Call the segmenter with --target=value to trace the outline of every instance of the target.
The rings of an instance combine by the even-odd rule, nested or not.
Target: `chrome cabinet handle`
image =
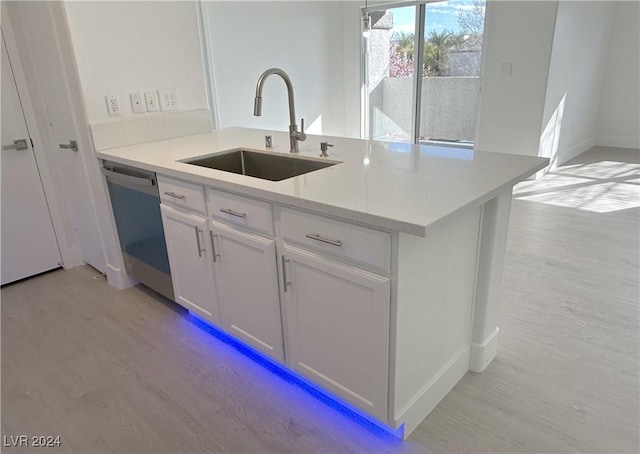
[[[70,140],[68,144],[58,144],[59,148],[64,149],[69,149],[73,151],[77,152],[78,150],[77,142],[74,140]]]
[[[199,236],[201,230],[196,226],[195,227],[195,231],[197,243],[198,253],[199,257],[202,257],[202,253],[206,250],[201,247],[200,236],[200,234]]]
[[[310,239],[311,239],[325,243],[340,247],[342,246],[342,244],[341,240],[336,240],[325,238],[318,234],[306,234],[305,236]]]
[[[185,200],[185,195],[180,195],[173,192],[168,192],[166,191],[163,193],[171,197],[178,199]]]
[[[288,261],[290,260],[286,259],[285,255],[281,255],[282,263],[283,283],[284,292],[286,293],[287,291],[287,286],[292,284],[291,283],[291,282],[287,280],[286,267],[286,263],[290,262]]]
[[[25,139],[15,139],[17,140],[13,140],[13,144],[11,145],[6,145],[2,146],[2,150],[16,150],[18,151],[28,149],[27,140]]]
[[[246,213],[240,213],[228,208],[224,208],[219,210],[222,212],[236,217],[242,218],[246,218]]]
[[[210,229],[210,238],[212,246],[212,254],[214,263],[217,262],[217,257],[221,257],[221,255],[216,253],[215,244],[214,238],[219,236],[216,234],[214,234]]]

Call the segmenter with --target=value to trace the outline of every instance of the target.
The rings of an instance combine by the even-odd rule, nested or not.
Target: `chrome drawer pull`
[[[227,208],[220,209],[221,212],[237,217],[242,218],[246,218],[246,213],[239,213]]]
[[[290,260],[286,259],[285,254],[281,256],[283,279],[283,285],[284,291],[286,294],[288,285],[291,285],[291,282],[287,280],[286,267],[286,263]]]
[[[199,257],[202,257],[202,253],[206,250],[202,248],[200,240],[200,231],[201,231],[196,225],[195,227],[195,232],[196,236],[198,253]]]
[[[180,195],[173,192],[168,192],[166,191],[163,193],[171,197],[178,199],[185,200],[185,195]]]
[[[325,238],[318,234],[306,234],[305,236],[310,239],[311,239],[325,243],[340,247],[342,246],[342,244],[341,240],[336,240]]]
[[[217,262],[217,257],[220,257],[221,255],[217,253],[216,252],[216,251],[214,238],[219,236],[218,235],[213,233],[214,232],[210,230],[210,236],[212,247],[212,254],[214,263]]]

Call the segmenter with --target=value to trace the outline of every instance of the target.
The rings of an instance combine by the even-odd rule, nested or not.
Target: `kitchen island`
[[[299,158],[337,164],[277,182],[189,164],[184,162],[240,148],[290,156],[288,133],[232,127],[209,133],[98,151],[99,158],[157,173],[176,302],[355,409],[377,423],[408,436],[468,370],[481,373],[496,355],[498,335],[497,321],[502,270],[513,186],[548,165],[548,159],[440,146],[391,143],[310,135],[300,146]],[[333,143],[328,159],[319,157],[321,140]],[[266,134],[273,136],[274,149],[264,148]]]

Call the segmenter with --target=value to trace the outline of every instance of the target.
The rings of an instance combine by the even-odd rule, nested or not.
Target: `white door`
[[[275,244],[274,240],[237,230],[216,222],[212,222],[212,235],[210,239],[214,250],[214,266],[223,326],[226,331],[263,353],[279,361],[284,362],[281,317],[280,309]]]
[[[5,284],[49,270],[60,267],[61,258],[37,165],[14,78],[3,34],[2,38],[1,83],[1,110],[2,126],[1,133],[2,149],[0,157],[1,176],[0,185],[1,235],[1,284]]]
[[[287,364],[297,372],[381,421],[386,422],[387,404],[390,279],[293,247],[285,245],[283,272],[285,311]]]
[[[220,320],[217,296],[213,272],[213,264],[211,250],[206,239],[209,235],[207,220],[199,216],[177,210],[161,203],[162,218],[176,302],[219,326]]]
[[[36,86],[40,96],[36,97],[46,115],[48,127],[41,129],[47,153],[52,156],[56,173],[61,185],[68,214],[81,255],[82,260],[102,272],[106,272],[106,261],[102,245],[93,194],[94,190],[89,182],[88,175],[99,179],[98,165],[93,152],[81,139],[76,128],[82,127],[82,121],[77,119],[71,104],[72,62],[67,56],[72,45],[60,24],[65,23],[63,2],[6,2],[10,18],[16,41],[22,43],[23,60],[30,63],[24,67],[32,72],[28,78],[31,82],[30,89]],[[78,150],[59,148],[59,144],[69,144],[72,139],[78,144]]]

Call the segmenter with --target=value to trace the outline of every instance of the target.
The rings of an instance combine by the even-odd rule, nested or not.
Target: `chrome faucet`
[[[301,131],[298,131],[295,112],[293,87],[290,79],[286,72],[278,68],[270,68],[263,72],[260,76],[257,82],[254,104],[254,116],[261,116],[262,104],[262,91],[265,80],[270,76],[274,74],[279,75],[284,81],[287,87],[290,122],[289,130],[290,136],[290,153],[299,153],[298,142],[306,140],[306,135],[304,132],[304,119],[301,119]]]

